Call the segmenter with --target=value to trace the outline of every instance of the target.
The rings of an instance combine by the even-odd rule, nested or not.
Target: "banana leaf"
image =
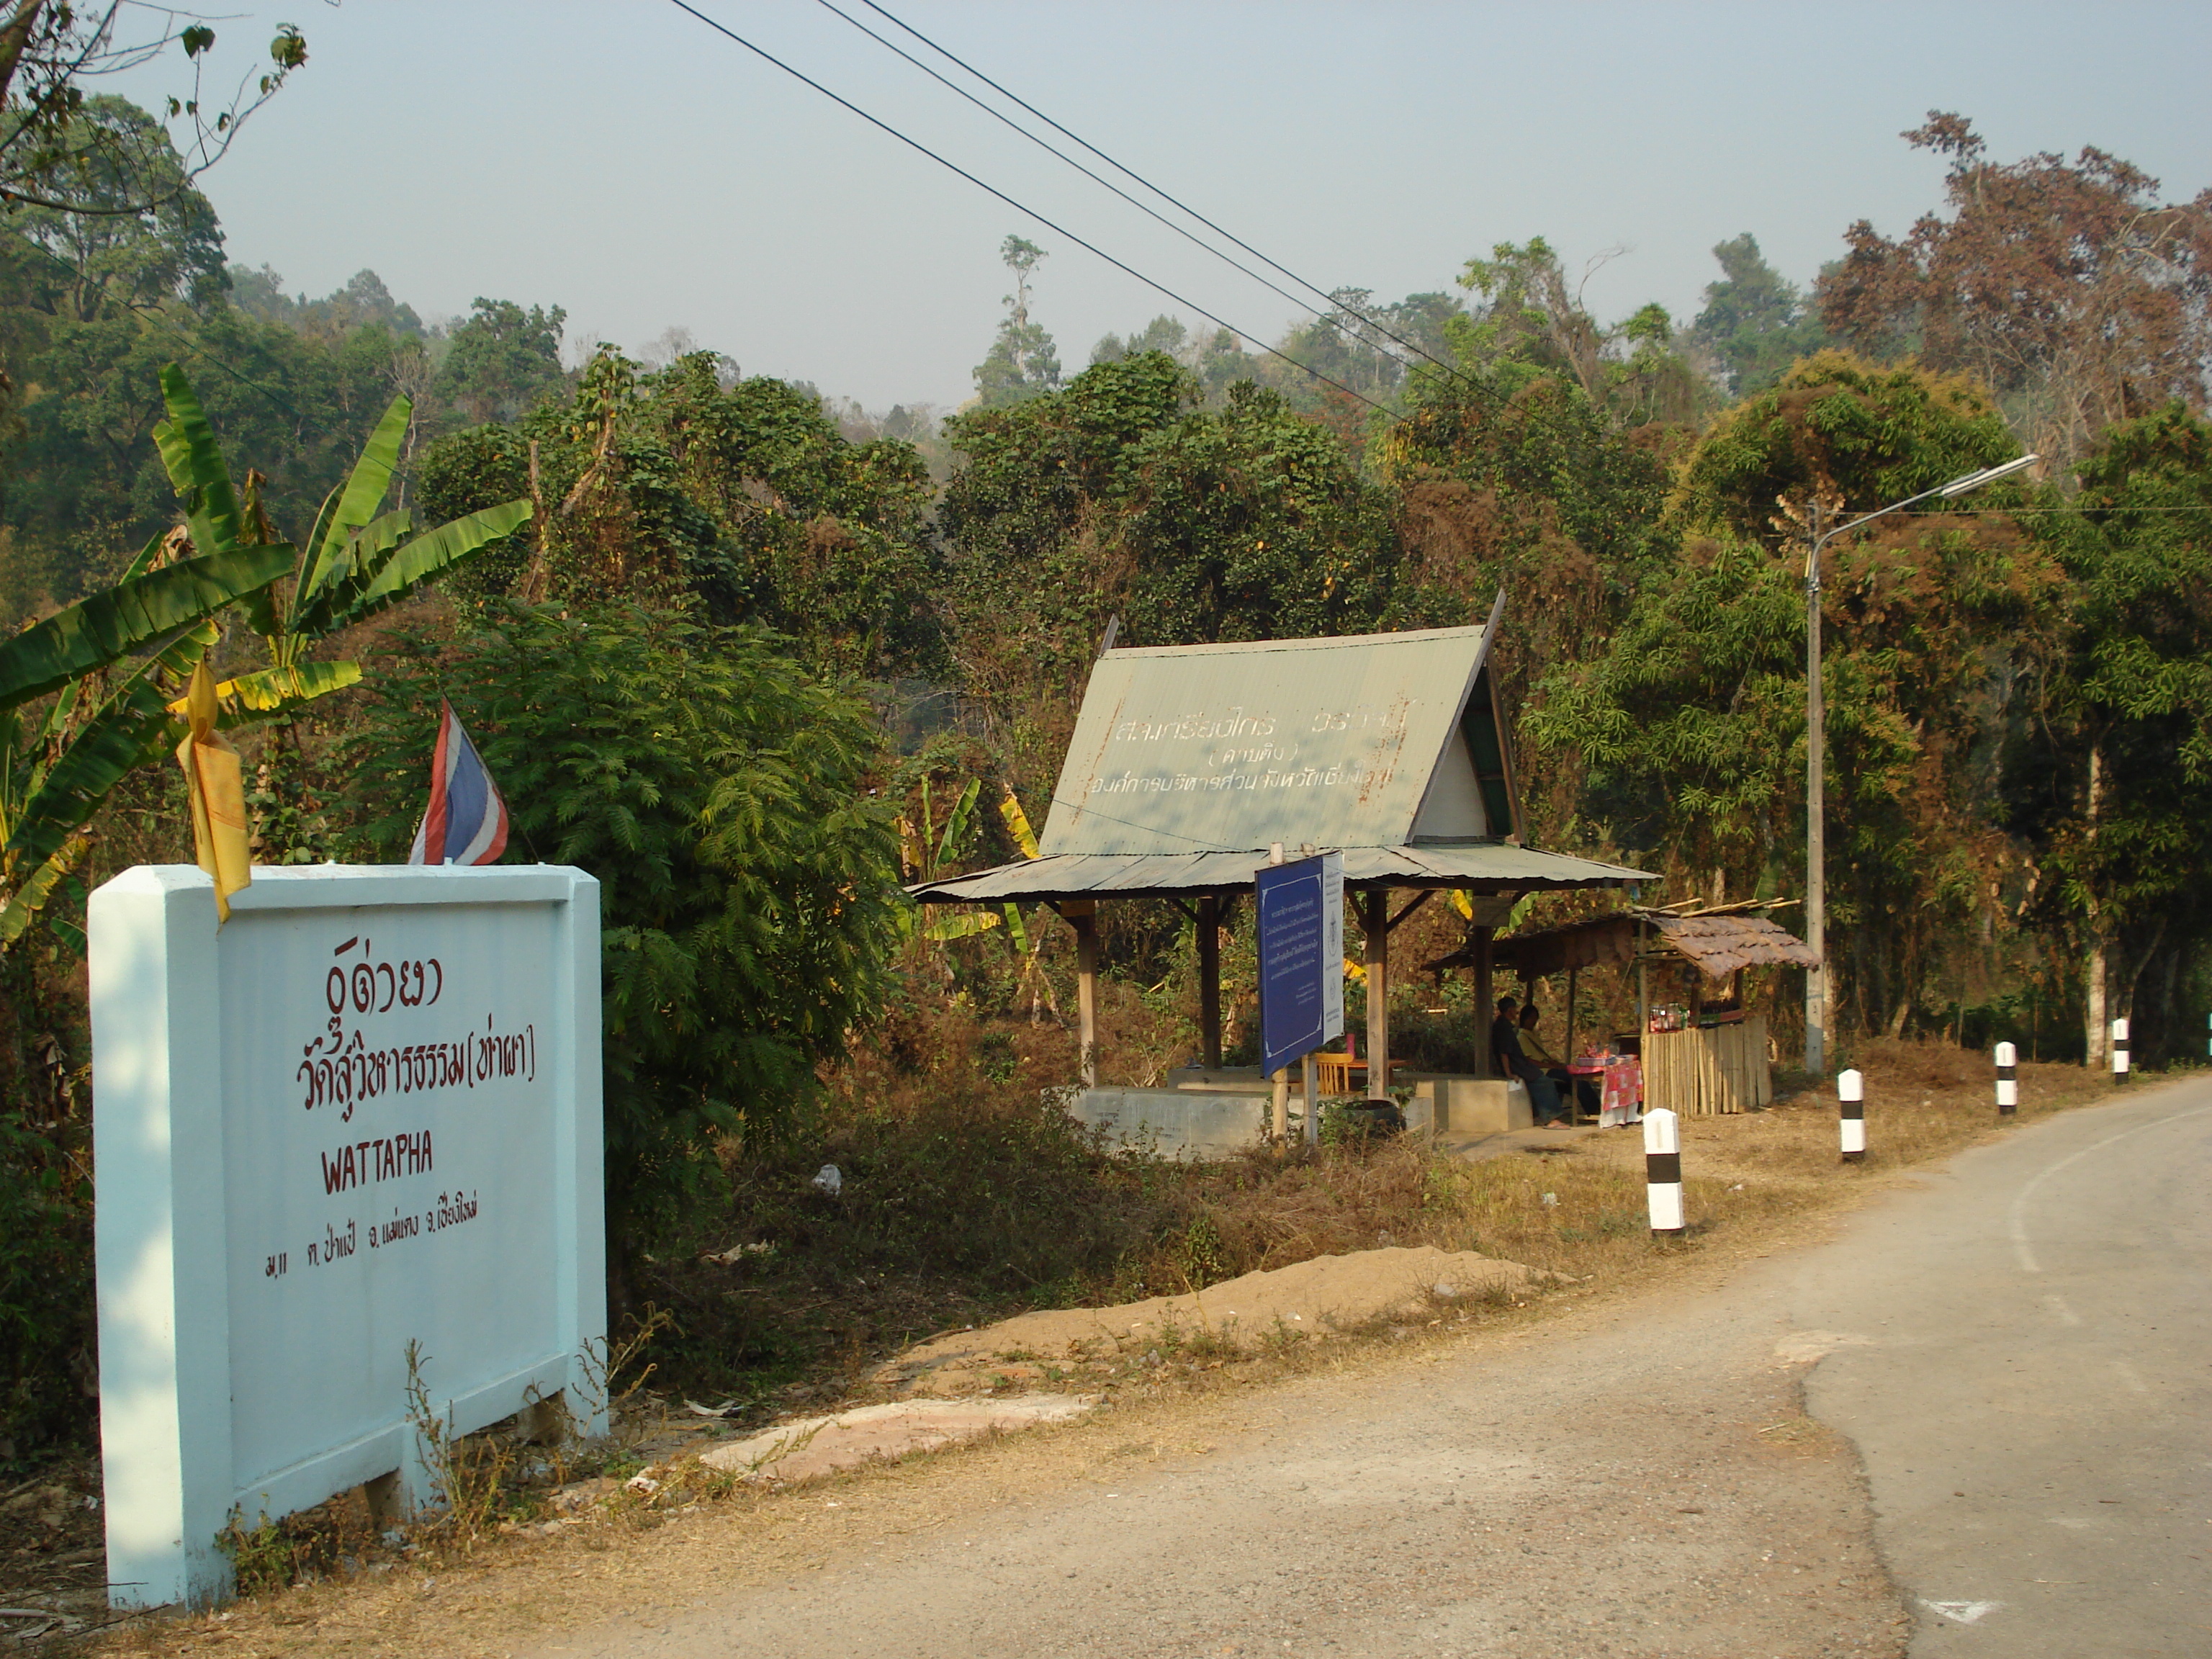
[[[509,536],[530,520],[532,509],[527,499],[518,500],[468,514],[415,538],[392,553],[364,583],[356,579],[325,587],[301,616],[301,631],[324,635],[351,626],[403,599],[418,584],[454,568],[489,546]]]
[[[46,860],[0,908],[0,946],[13,942],[20,937],[52,896],[54,888],[80,864],[90,843],[83,837],[74,837]],[[81,954],[84,946],[82,933],[72,927],[69,930],[73,945]]]
[[[972,936],[1000,925],[1000,915],[989,911],[966,911],[941,915],[931,920],[923,929],[925,937],[935,941],[944,941]]]
[[[1041,856],[1040,848],[1023,807],[1011,786],[1007,786],[999,809],[1012,836],[1025,859],[1034,860]]]
[[[275,714],[359,683],[362,673],[362,664],[352,659],[308,663],[265,670],[242,676],[218,686],[218,698],[234,698],[243,710],[257,714]]]
[[[339,540],[319,570],[316,592],[304,603],[295,603],[289,628],[291,638],[301,642],[319,639],[342,627],[358,598],[384,568],[394,551],[414,533],[417,518],[411,509],[402,508],[383,515]]]
[[[128,581],[145,574],[167,538],[168,532],[156,532],[123,574],[120,580]]]
[[[189,559],[131,579],[67,609],[0,645],[0,708],[14,706],[186,629],[214,612],[285,574],[292,566],[295,550],[282,544]]]
[[[194,392],[179,368],[173,362],[161,369],[161,381],[169,419],[155,424],[152,434],[173,486],[186,505],[187,524],[201,554],[212,555],[240,547],[244,538],[242,507],[218,444]]]
[[[336,571],[336,557],[345,550],[353,534],[369,523],[386,494],[411,417],[411,401],[404,395],[395,398],[380,422],[343,485],[326,501],[307,544],[307,551],[293,599],[293,631],[297,631],[300,614],[307,603]]]
[[[158,690],[142,674],[110,698],[79,732],[36,787],[14,822],[4,850],[12,868],[43,862],[62,847],[71,833],[87,823],[118,781],[155,750],[171,726],[165,702]]]
[[[359,683],[362,665],[351,659],[301,664],[262,670],[218,684],[216,693],[221,708],[217,728],[226,730],[251,723],[257,719],[282,713],[307,702]],[[172,717],[183,717],[186,709],[186,698],[180,697],[166,705]]]
[[[980,780],[972,780],[965,786],[949,817],[935,853],[936,866],[939,870],[953,857],[963,836],[980,791]]]
[[[352,556],[357,569],[372,574],[381,570],[391,553],[416,532],[416,517],[412,509],[402,508],[382,515],[362,528],[352,542]]]

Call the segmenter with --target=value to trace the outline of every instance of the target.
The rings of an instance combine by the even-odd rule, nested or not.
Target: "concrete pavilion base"
[[[1527,1088],[1519,1079],[1498,1079],[1454,1075],[1418,1075],[1408,1079],[1415,1092],[1406,1109],[1409,1129],[1418,1127],[1431,1133],[1500,1133],[1533,1127],[1533,1110]]]
[[[1209,1158],[1231,1156],[1256,1146],[1267,1137],[1272,1096],[1264,1082],[1249,1087],[1205,1089],[1104,1087],[1066,1092],[1067,1110],[1080,1122],[1103,1132],[1109,1143],[1146,1147],[1170,1158]],[[1294,1117],[1302,1113],[1303,1103],[1294,1091],[1291,1109]]]
[[[1067,1091],[1066,1109],[1079,1121],[1103,1131],[1115,1144],[1146,1146],[1168,1157],[1207,1158],[1231,1156],[1263,1142],[1268,1131],[1272,1097],[1269,1085],[1255,1068],[1228,1068],[1211,1073],[1187,1068],[1170,1074],[1168,1088],[1109,1087]],[[1498,1134],[1533,1126],[1528,1091],[1521,1082],[1454,1075],[1401,1075],[1401,1085],[1413,1091],[1404,1108],[1409,1133]],[[1292,1133],[1302,1134],[1305,1102],[1295,1085],[1289,1098]]]

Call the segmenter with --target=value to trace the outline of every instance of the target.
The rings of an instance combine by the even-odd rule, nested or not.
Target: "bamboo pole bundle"
[[[1732,1114],[1765,1105],[1771,1099],[1771,1080],[1767,1061],[1767,1033],[1764,1017],[1752,1016],[1740,1023],[1674,1032],[1646,1033],[1644,1046],[1644,1093],[1647,1107],[1665,1107],[1686,1116]]]

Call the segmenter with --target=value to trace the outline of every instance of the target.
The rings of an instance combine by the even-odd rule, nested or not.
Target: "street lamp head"
[[[1952,499],[2027,468],[2039,459],[2039,454],[2029,453],[2000,465],[1963,476],[1942,485],[1936,493],[1947,499]]]

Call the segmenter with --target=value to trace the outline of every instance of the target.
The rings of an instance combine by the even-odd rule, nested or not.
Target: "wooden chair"
[[[1316,1054],[1318,1092],[1323,1097],[1340,1097],[1353,1093],[1350,1080],[1352,1069],[1356,1064],[1364,1069],[1364,1062],[1356,1060],[1349,1052],[1321,1051]]]

